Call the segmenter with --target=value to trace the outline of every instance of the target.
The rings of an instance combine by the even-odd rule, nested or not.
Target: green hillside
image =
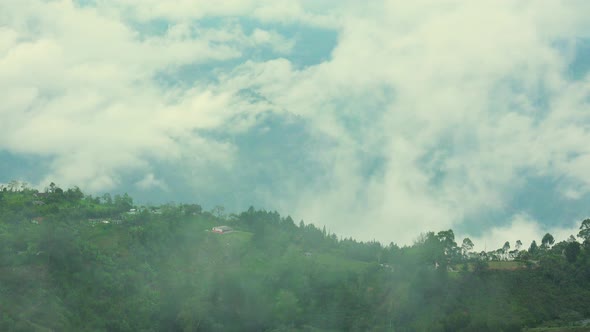
[[[0,331],[522,331],[582,331],[590,312],[590,246],[576,241],[552,243],[545,237],[540,246],[511,253],[514,260],[505,261],[508,251],[472,254],[468,240],[459,248],[452,230],[425,233],[414,245],[405,247],[344,239],[303,221],[296,224],[290,217],[252,208],[237,215],[224,216],[219,213],[203,211],[198,204],[173,204],[145,207],[135,205],[128,195],[95,197],[83,194],[77,187],[65,190],[53,185],[46,193],[29,189],[0,191]],[[590,219],[582,224],[580,236],[590,235]],[[211,229],[222,224],[233,230],[220,235]]]

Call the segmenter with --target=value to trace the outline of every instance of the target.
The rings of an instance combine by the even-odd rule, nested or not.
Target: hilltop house
[[[233,231],[233,230],[231,227],[227,226],[217,226],[212,228],[212,232],[222,234],[227,233]]]

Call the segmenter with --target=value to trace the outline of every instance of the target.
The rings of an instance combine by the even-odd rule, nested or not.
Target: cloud
[[[154,174],[150,173],[149,173],[141,180],[136,183],[136,185],[140,188],[144,190],[155,188],[167,191],[168,190],[168,186],[162,181],[155,178]]]
[[[252,32],[252,40],[256,46],[263,46],[268,45],[272,48],[279,53],[289,53],[292,49],[294,45],[293,41],[286,40],[283,36],[274,31],[269,31],[257,28]]]
[[[509,202],[510,193],[522,187],[530,177],[539,175],[563,179],[564,186],[574,185],[580,198],[586,192],[588,180],[584,172],[587,162],[589,133],[579,124],[588,123],[588,76],[578,81],[568,80],[565,76],[571,50],[556,47],[556,42],[567,41],[572,48],[577,38],[587,38],[587,26],[576,5],[548,3],[548,7],[541,8],[530,3],[505,3],[449,1],[434,6],[428,1],[409,4],[386,1],[365,6],[342,17],[338,44],[328,61],[302,70],[294,69],[288,61],[280,59],[261,63],[246,63],[228,77],[227,84],[245,86],[257,91],[279,109],[285,109],[310,119],[317,131],[335,141],[332,147],[317,153],[329,175],[310,185],[307,191],[295,193],[296,211],[315,222],[328,224],[333,229],[367,238],[394,238],[405,244],[425,228],[443,229],[458,226],[469,217],[504,209]],[[383,160],[382,171],[373,177],[362,173],[365,151]],[[392,99],[382,97],[391,90]],[[375,106],[375,100],[381,100],[383,104]]]
[[[329,1],[324,1],[320,4],[311,1],[271,0],[226,0],[214,2],[182,0],[171,2],[164,2],[153,0],[142,1],[138,0],[132,0],[118,1],[108,0],[97,3],[97,8],[103,13],[133,21],[148,22],[161,19],[171,22],[182,22],[191,21],[213,17],[233,18],[240,17],[250,17],[262,22],[283,24],[298,23],[321,27],[335,27],[339,22],[331,12],[337,12],[338,5],[342,5],[343,2]]]
[[[400,2],[396,1],[224,1],[220,2],[109,0],[86,6],[73,1],[28,1],[0,3],[0,31],[0,116],[0,148],[11,153],[44,156],[52,161],[40,185],[51,180],[96,191],[115,189],[130,180],[139,187],[174,187],[173,178],[196,191],[219,196],[218,188],[239,188],[240,204],[255,202],[359,238],[410,243],[421,231],[457,228],[471,222],[499,237],[506,236],[503,226],[509,219],[480,218],[488,214],[516,216],[512,224],[527,234],[537,234],[538,222],[513,211],[512,197],[536,177],[555,179],[557,190],[570,200],[585,200],[590,193],[590,148],[584,142],[590,141],[590,76],[584,72],[572,78],[567,69],[576,59],[579,42],[590,38],[587,13],[590,5],[584,1],[561,2],[431,1]],[[294,49],[303,47],[298,38],[298,28],[328,28],[337,32],[337,44],[315,65],[297,66],[291,56]],[[291,139],[286,133],[269,139],[256,134],[269,112],[286,122],[295,115],[304,137],[300,146],[292,145],[271,157],[261,152],[273,144],[280,146]],[[237,140],[249,138],[265,161],[253,161],[245,155],[246,146]],[[271,170],[274,174],[265,183],[252,183]],[[294,169],[294,159],[306,161]],[[168,168],[168,173],[155,168],[155,164]]]
[[[267,40],[261,41],[259,36],[245,36],[241,30],[208,29],[197,33],[191,26],[174,23],[164,35],[139,38],[138,33],[117,16],[102,14],[99,9],[77,7],[69,1],[42,2],[26,1],[21,5],[3,4],[3,11],[15,14],[2,19],[4,27],[0,32],[2,50],[0,54],[1,98],[6,101],[0,109],[4,120],[0,125],[0,148],[16,153],[36,154],[53,157],[52,167],[43,181],[58,179],[65,185],[77,184],[92,191],[111,189],[120,183],[121,172],[133,169],[148,171],[147,158],[180,158],[186,145],[216,145],[199,138],[196,131],[222,127],[237,114],[246,110],[255,112],[254,108],[213,86],[199,85],[188,89],[178,88],[163,89],[154,78],[157,73],[186,64],[224,60],[240,57],[240,44],[255,45],[260,42],[275,45],[283,40],[273,32],[267,32]],[[214,155],[225,151],[202,148],[210,154],[201,156],[213,160],[229,158]]]

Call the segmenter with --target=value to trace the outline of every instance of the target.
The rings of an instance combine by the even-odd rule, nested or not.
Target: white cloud
[[[272,48],[279,53],[285,54],[290,52],[294,46],[294,41],[290,40],[286,40],[283,36],[274,31],[269,31],[257,28],[252,32],[252,39],[255,45],[259,45],[261,46],[268,45]]]
[[[58,179],[63,186],[76,184],[93,191],[111,189],[117,185],[122,171],[132,169],[147,171],[146,158],[180,158],[187,135],[196,135],[195,130],[221,128],[235,115],[245,110],[254,111],[256,107],[251,107],[213,86],[198,85],[188,90],[180,88],[164,89],[153,78],[158,72],[173,69],[181,65],[223,60],[239,57],[242,51],[234,45],[255,44],[239,29],[230,31],[210,29],[194,34],[191,26],[173,25],[165,35],[142,38],[117,15],[107,15],[97,9],[83,9],[75,6],[69,1],[25,1],[21,4],[3,3],[0,7],[2,11],[12,13],[11,17],[2,17],[0,36],[0,96],[4,101],[0,111],[4,120],[0,125],[0,148],[16,153],[40,154],[54,158],[53,166],[43,181]],[[226,151],[205,149],[209,154],[201,157],[213,159],[229,159],[215,155]],[[282,41],[278,36],[269,32],[269,43],[274,45]],[[203,145],[215,144],[203,141]]]
[[[156,179],[153,173],[149,173],[141,180],[136,183],[136,187],[137,186],[142,189],[146,190],[147,189],[158,188],[162,190],[168,190],[168,187],[165,182],[164,182],[160,180]]]
[[[588,81],[574,82],[565,79],[565,70],[570,60],[569,52],[555,48],[555,43],[587,36],[588,24],[577,4],[548,2],[546,8],[529,2],[510,3],[451,1],[433,3],[429,1],[407,3],[388,1],[381,3],[359,4],[340,18],[341,27],[338,44],[329,61],[298,71],[285,60],[246,64],[234,72],[227,84],[253,87],[279,109],[286,109],[310,119],[317,129],[336,141],[335,148],[319,152],[329,176],[322,183],[308,185],[308,192],[293,194],[299,204],[294,210],[312,221],[328,224],[332,229],[366,238],[391,239],[406,243],[425,229],[444,229],[455,226],[466,216],[504,208],[513,191],[521,189],[529,176],[569,177],[572,183],[589,183],[586,172],[588,151],[585,141],[590,141],[590,133],[580,124],[588,124]],[[367,179],[360,173],[361,151],[369,151],[385,159],[384,174]],[[393,91],[394,100],[380,110],[373,110],[371,102],[379,98],[383,88]],[[535,100],[548,98],[546,111]],[[293,203],[288,201],[283,204],[288,209]]]
[[[586,12],[590,12],[590,4],[585,1],[560,2],[434,1],[283,1],[99,1],[97,7],[78,7],[70,1],[27,1],[0,3],[0,29],[0,150],[49,156],[54,160],[44,182],[57,177],[63,185],[75,184],[97,191],[116,187],[126,171],[142,172],[148,186],[157,182],[147,160],[164,160],[188,173],[196,187],[208,181],[204,175],[210,169],[239,167],[235,145],[198,134],[203,130],[227,133],[246,132],[261,111],[292,112],[304,118],[313,134],[330,142],[307,151],[324,172],[306,183],[294,185],[279,195],[268,195],[269,203],[306,220],[327,225],[335,232],[408,244],[419,232],[455,227],[467,217],[504,209],[513,192],[522,188],[533,175],[560,179],[559,190],[572,200],[590,193],[590,147],[583,142],[590,141],[590,75],[573,82],[566,74],[577,39],[590,37]],[[267,25],[297,24],[338,29],[338,44],[325,62],[299,69],[287,59],[295,45],[294,37],[280,34]],[[241,63],[231,69],[214,71],[218,84],[193,76],[194,84],[162,86],[155,79],[157,74],[183,72],[184,65],[207,65],[211,68],[228,59]],[[247,50],[267,47],[286,57],[260,62],[244,58]],[[135,30],[134,24],[148,24],[164,19],[168,26],[158,35]],[[237,17],[263,21],[266,25],[245,34]],[[519,219],[513,224],[527,234],[537,234],[536,221]],[[371,175],[363,173],[369,158],[380,160],[379,171]],[[219,26],[200,27],[199,18],[223,17]],[[237,93],[248,88],[260,97],[255,101]],[[501,228],[494,235],[506,236]]]
[[[117,17],[122,17],[136,21],[148,22],[153,20],[162,19],[174,22],[183,22],[210,17],[224,17],[228,18],[245,17],[251,17],[266,23],[302,23],[313,26],[322,27],[335,27],[339,22],[331,12],[338,12],[338,5],[342,5],[344,1],[324,1],[320,4],[304,0],[223,0],[214,2],[206,1],[181,0],[164,2],[155,0],[107,0],[99,2],[98,9],[102,12]]]

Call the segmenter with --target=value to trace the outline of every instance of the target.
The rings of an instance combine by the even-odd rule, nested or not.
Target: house
[[[31,222],[31,223],[35,224],[39,224],[45,219],[42,217],[36,217],[32,219]]]
[[[234,230],[231,227],[227,226],[217,226],[212,228],[212,232],[221,234],[228,233]]]

